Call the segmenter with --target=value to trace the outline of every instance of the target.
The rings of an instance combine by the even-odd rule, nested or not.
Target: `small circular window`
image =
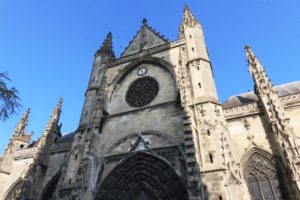
[[[156,96],[159,90],[159,86],[157,81],[153,78],[151,77],[144,77],[136,80],[131,84],[126,94],[126,101],[130,106],[137,107],[141,107],[146,105],[150,103]]]

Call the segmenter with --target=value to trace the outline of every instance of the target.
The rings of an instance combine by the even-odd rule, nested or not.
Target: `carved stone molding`
[[[26,158],[33,157],[37,154],[38,150],[38,148],[36,147],[31,147],[33,148],[29,148],[16,151],[14,158],[14,159],[19,160],[17,159],[22,159]]]
[[[248,115],[249,114],[257,113],[259,112],[258,105],[257,103],[250,103],[252,104],[248,104],[232,107],[225,109],[224,110],[224,114],[226,118],[230,118],[238,116]]]
[[[299,102],[300,100],[300,93],[296,94],[294,94],[286,96],[280,97],[280,99],[281,103],[286,104],[297,102]]]
[[[226,118],[227,119],[243,116],[260,112],[258,104],[256,102],[254,103],[246,104],[232,107],[224,109],[224,114]],[[291,105],[298,103],[300,103],[300,93],[296,93],[298,94],[294,94],[285,96],[279,98],[281,103],[283,104],[285,108],[286,108]]]
[[[168,43],[161,45],[145,50],[143,50],[134,54],[119,58],[119,59],[114,62],[112,62],[108,65],[105,66],[108,67],[112,67],[123,63],[128,62],[135,59],[139,58],[142,52],[143,57],[144,56],[151,55],[162,51],[174,48],[181,45],[185,44],[185,40],[184,39],[180,39],[178,40],[172,41]]]

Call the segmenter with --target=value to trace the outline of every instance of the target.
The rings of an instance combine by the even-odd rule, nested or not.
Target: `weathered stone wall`
[[[240,171],[242,179],[242,183],[240,186],[244,192],[243,193],[243,199],[247,200],[251,200],[249,193],[247,182],[245,180],[245,165],[249,154],[252,150],[256,149],[260,149],[265,152],[271,156],[273,156],[272,145],[274,146],[270,140],[268,135],[273,134],[265,116],[264,113],[255,106],[251,106],[252,109],[249,110],[250,105],[246,105],[242,106],[236,107],[235,112],[227,112],[227,122],[230,135],[231,139],[231,145],[234,159],[240,167]],[[290,124],[293,129],[295,134],[299,137],[300,127],[300,109],[299,103],[294,101],[293,103],[289,103],[285,104],[285,110],[288,118],[290,118]],[[225,110],[233,110],[234,107],[230,108],[226,108]],[[232,195],[232,198],[236,200],[235,195]]]
[[[15,160],[14,159],[13,163],[10,174],[0,173],[0,199],[5,198],[5,196],[9,191],[10,187],[23,178],[24,178],[25,173],[27,170],[29,166],[33,161],[32,157],[28,157],[30,158],[26,158]]]
[[[128,105],[125,99],[126,93],[129,87],[133,81],[142,77],[153,77],[158,82],[159,86],[159,91],[157,95],[154,100],[145,106],[152,106],[158,104],[164,103],[170,101],[174,101],[176,98],[176,94],[175,81],[172,77],[170,73],[161,67],[150,64],[144,63],[146,64],[141,64],[131,71],[121,82],[116,85],[113,85],[114,87],[113,93],[107,103],[106,111],[111,115],[117,114],[129,111],[135,110],[138,108]],[[144,68],[148,71],[144,76],[140,76],[137,74],[139,69]],[[109,74],[110,69],[108,69]]]
[[[49,159],[49,163],[42,186],[43,190],[40,190],[40,197],[41,197],[49,185],[53,179],[54,178],[60,173],[61,173],[61,169],[65,161],[66,155],[67,152],[58,152],[51,154],[51,155]]]
[[[99,157],[100,156],[104,156],[113,145],[123,138],[133,133],[137,133],[151,131],[156,131],[161,133],[166,134],[178,141],[182,141],[183,137],[180,114],[177,107],[175,103],[171,103],[162,107],[147,109],[139,111],[122,116],[117,116],[110,118],[105,119],[103,126],[103,131],[101,135],[93,141],[93,146]],[[165,144],[165,141],[154,141],[158,143],[158,144],[153,143],[152,146],[159,147],[159,143]],[[124,153],[129,150],[123,149],[123,152],[118,150],[118,153]],[[165,123],[160,123],[163,121]]]

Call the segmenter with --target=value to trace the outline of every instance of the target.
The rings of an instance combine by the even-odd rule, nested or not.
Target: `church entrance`
[[[161,158],[152,154],[140,151],[130,156],[115,167],[108,175],[102,183],[96,196],[95,200],[187,200],[187,195],[186,186],[171,166]]]

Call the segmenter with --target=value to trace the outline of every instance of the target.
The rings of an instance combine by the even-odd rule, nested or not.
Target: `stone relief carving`
[[[179,145],[179,142],[173,138],[163,133],[158,132],[149,130],[146,130],[142,132],[134,133],[130,134],[120,139],[113,144],[106,153],[107,156],[125,153],[133,151],[144,150],[156,148],[166,147],[168,146]]]
[[[164,161],[160,158],[151,154],[143,152],[139,152],[130,156],[124,160],[114,168],[102,183],[100,189],[97,193],[96,198],[100,200],[105,199],[123,200],[140,199],[143,197],[150,199],[150,200],[159,199],[182,200],[187,199],[187,194],[186,187],[179,177],[169,164]]]

